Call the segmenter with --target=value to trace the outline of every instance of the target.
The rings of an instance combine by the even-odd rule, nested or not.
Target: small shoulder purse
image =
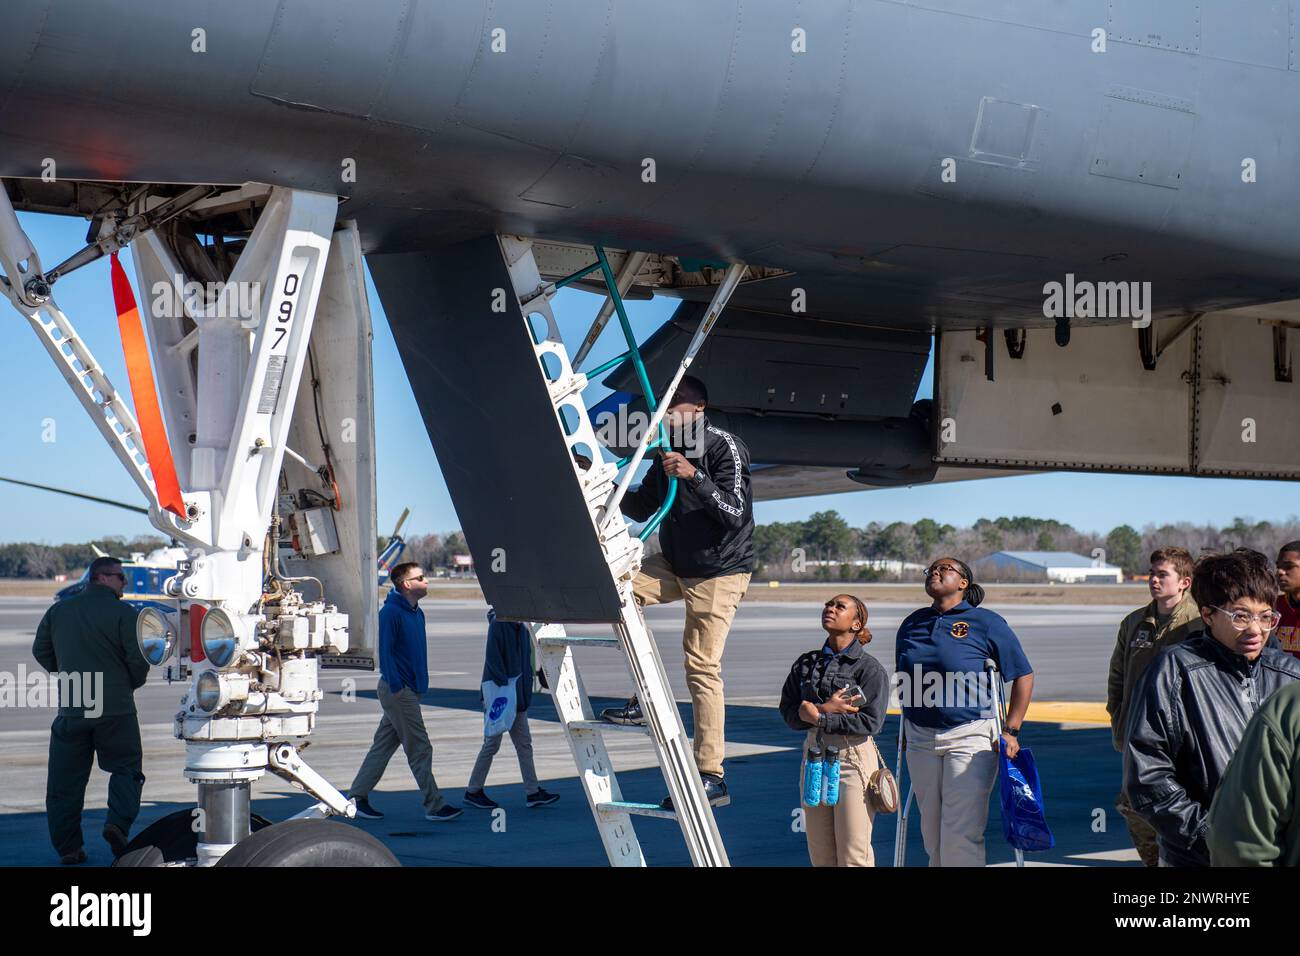
[[[889,814],[897,813],[899,802],[899,791],[897,782],[881,754],[873,736],[870,739],[877,756],[879,767],[871,773],[867,781],[867,796],[876,813]]]

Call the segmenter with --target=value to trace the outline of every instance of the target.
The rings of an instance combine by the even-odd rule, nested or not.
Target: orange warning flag
[[[187,517],[157,397],[148,349],[139,313],[131,286],[116,253],[111,256],[112,288],[133,401],[147,460],[152,473],[155,490],[160,506],[182,518]]]

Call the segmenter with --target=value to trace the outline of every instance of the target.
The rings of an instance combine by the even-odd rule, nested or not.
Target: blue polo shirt
[[[919,609],[907,617],[898,628],[896,643],[896,679],[902,682],[904,716],[918,726],[942,730],[988,716],[979,706],[951,706],[956,697],[950,693],[934,692],[935,687],[952,688],[957,682],[956,675],[983,674],[985,661],[990,658],[996,662],[1004,680],[1009,681],[1033,672],[1018,639],[1005,620],[998,614],[962,601],[942,614],[931,607]],[[975,704],[974,695],[966,692],[964,703]]]

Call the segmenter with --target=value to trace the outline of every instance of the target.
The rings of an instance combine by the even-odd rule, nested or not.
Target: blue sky
[[[1026,515],[1061,520],[1081,530],[1105,532],[1117,525],[1190,521],[1226,524],[1238,515],[1275,521],[1300,513],[1300,486],[1291,483],[1140,476],[1051,474],[860,492],[757,504],[759,522],[799,520],[818,510],[837,509],[853,526],[926,517],[961,526],[983,517]],[[0,475],[55,485],[133,503],[143,503],[137,489],[89,420],[27,323],[5,303],[0,306],[0,385],[7,407],[0,419]],[[386,535],[404,506],[411,508],[406,534],[452,530],[459,525],[375,290],[367,279],[374,327],[379,499],[379,528]],[[73,542],[114,534],[147,534],[153,530],[144,518],[115,509],[0,483],[0,541]],[[56,297],[117,387],[126,394],[127,380],[111,297],[107,259],[59,280]],[[82,220],[24,214],[19,217],[48,268],[81,247],[87,226]],[[601,300],[595,295],[565,290],[555,301],[556,316],[571,350],[586,331]],[[627,304],[632,324],[640,342],[669,317],[678,300],[658,298]],[[622,351],[617,329],[610,327],[587,362],[588,368]],[[41,441],[46,418],[55,422],[55,441]],[[607,391],[597,383],[586,393],[589,404],[598,401]],[[931,386],[928,369],[920,390],[927,395]]]

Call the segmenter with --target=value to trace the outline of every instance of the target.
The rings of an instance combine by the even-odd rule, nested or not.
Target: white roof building
[[[1038,551],[998,551],[978,560],[973,569],[982,577],[994,580],[1008,572],[1016,576],[1040,575],[1049,581],[1064,583],[1123,583],[1122,568],[1070,552]]]

